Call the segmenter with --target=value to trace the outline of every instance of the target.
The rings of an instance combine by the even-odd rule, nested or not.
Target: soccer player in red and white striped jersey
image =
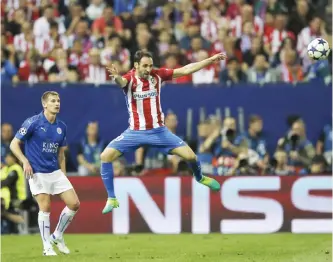
[[[189,162],[191,168],[196,181],[206,186],[215,191],[220,190],[220,185],[216,180],[202,175],[200,162],[197,161],[197,157],[190,147],[181,139],[166,128],[164,124],[164,115],[162,110],[160,98],[162,82],[165,81],[191,74],[227,58],[222,52],[199,62],[192,63],[180,68],[174,69],[169,69],[163,68],[157,69],[153,69],[153,59],[151,53],[144,51],[136,51],[134,58],[134,68],[123,76],[120,76],[115,66],[108,69],[115,81],[123,90],[125,96],[129,114],[129,128],[119,136],[109,143],[108,147],[101,153],[101,175],[108,194],[108,199],[102,213],[105,214],[110,212],[119,205],[114,192],[112,162],[126,152],[133,151],[144,145],[160,148],[164,153],[176,155]]]

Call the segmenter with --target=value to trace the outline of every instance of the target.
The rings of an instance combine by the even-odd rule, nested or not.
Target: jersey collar
[[[52,125],[53,124],[58,124],[58,122],[57,118],[56,118],[54,123],[50,123],[46,118],[44,114],[44,112],[43,110],[40,114],[42,118],[43,123],[47,123]]]

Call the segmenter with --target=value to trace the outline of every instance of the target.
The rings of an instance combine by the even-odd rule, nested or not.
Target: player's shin
[[[107,191],[108,196],[109,200],[111,198],[116,198],[114,190],[114,179],[113,170],[113,166],[111,162],[107,163],[102,163],[101,166],[101,176],[105,187]]]
[[[221,187],[220,185],[215,179],[205,176],[202,175],[201,166],[200,161],[192,161],[194,162],[189,162],[191,168],[193,172],[194,178],[195,176],[196,181],[210,188],[211,190],[215,191],[219,191]]]
[[[59,218],[59,220],[56,228],[53,234],[53,236],[57,239],[61,239],[63,236],[64,231],[65,231],[73,219],[77,211],[74,211],[70,209],[66,206],[63,210]]]
[[[194,162],[189,162],[189,164],[193,172],[193,174],[196,180],[197,181],[199,182],[203,177],[201,170],[201,166],[200,161],[192,161]]]
[[[50,249],[51,245],[49,240],[50,236],[50,212],[47,212],[39,211],[38,216],[38,222],[41,236],[43,243],[44,250]]]

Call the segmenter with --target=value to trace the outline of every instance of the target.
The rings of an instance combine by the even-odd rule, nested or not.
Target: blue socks
[[[196,180],[197,181],[199,182],[203,177],[201,170],[201,166],[200,161],[195,161],[197,162],[189,162],[189,164],[193,172],[193,174]]]
[[[105,187],[107,191],[108,197],[109,198],[115,198],[114,187],[114,182],[113,167],[112,163],[102,163],[101,166],[101,176]]]

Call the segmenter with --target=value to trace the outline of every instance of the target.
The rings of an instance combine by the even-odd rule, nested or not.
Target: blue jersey
[[[59,169],[58,156],[59,148],[67,145],[66,137],[67,129],[66,125],[60,120],[56,119],[54,123],[52,124],[48,121],[43,112],[25,120],[21,127],[16,134],[16,138],[24,142],[25,146],[25,155],[30,163],[34,173],[50,173]]]

